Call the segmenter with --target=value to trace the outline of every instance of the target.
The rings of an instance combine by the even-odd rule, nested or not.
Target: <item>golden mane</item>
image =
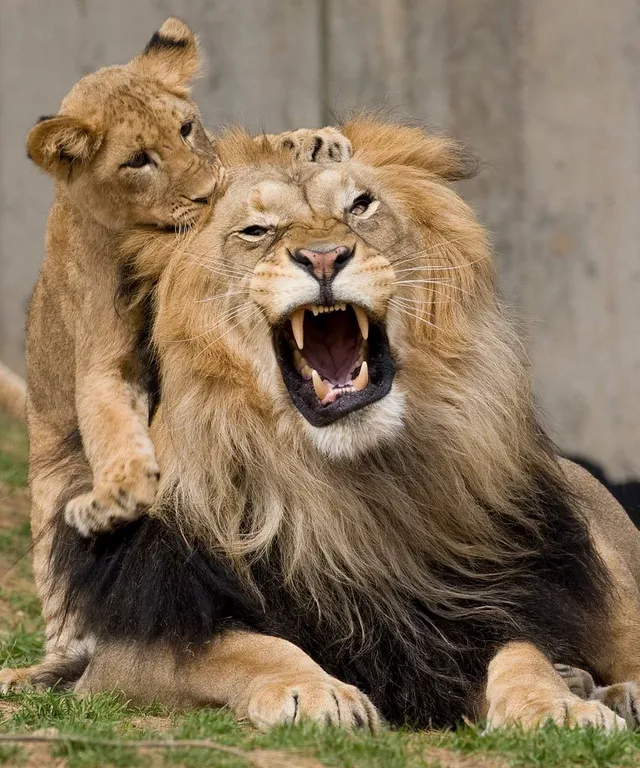
[[[441,179],[456,176],[453,164],[458,155],[451,141],[427,136],[417,129],[365,120],[344,126],[356,149],[355,158],[378,165],[382,180],[402,202],[427,245],[437,256],[435,264],[449,280],[435,292],[419,287],[415,293],[425,299],[420,311],[398,317],[405,328],[403,368],[407,389],[406,423],[395,441],[361,456],[330,463],[306,442],[294,418],[262,394],[247,364],[237,355],[231,334],[213,345],[208,337],[199,338],[189,318],[203,307],[202,258],[189,248],[177,249],[160,283],[155,336],[162,365],[163,401],[154,439],[169,462],[165,475],[165,504],[160,512],[231,557],[242,574],[277,547],[288,583],[327,610],[327,595],[331,592],[333,619],[349,622],[355,613],[347,609],[353,585],[378,594],[387,611],[394,613],[393,585],[401,573],[416,595],[430,595],[454,609],[458,595],[424,567],[425,561],[437,562],[472,577],[467,564],[473,560],[504,565],[521,554],[509,531],[514,524],[535,528],[538,520],[526,500],[532,473],[540,466],[560,483],[560,475],[547,445],[541,442],[531,411],[531,393],[519,343],[495,297],[493,267],[486,236],[468,207]],[[217,150],[230,167],[280,163],[280,156],[236,128],[219,140]],[[251,341],[272,344],[263,329],[254,329]],[[217,329],[224,338],[224,306],[218,305],[222,320]],[[479,611],[486,595],[481,586],[476,592]],[[404,146],[404,152],[384,148]]]

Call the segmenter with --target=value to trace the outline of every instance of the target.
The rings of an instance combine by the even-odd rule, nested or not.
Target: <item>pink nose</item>
[[[295,261],[303,266],[315,276],[318,281],[330,281],[338,270],[353,256],[353,249],[346,246],[338,246],[328,250],[299,249],[292,254],[292,257]]]

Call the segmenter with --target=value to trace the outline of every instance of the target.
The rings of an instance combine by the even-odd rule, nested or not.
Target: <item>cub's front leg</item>
[[[547,657],[532,644],[525,642],[511,642],[500,649],[489,664],[485,695],[486,703],[486,715],[489,728],[517,725],[528,729],[543,725],[549,721],[561,726],[589,726],[612,730],[625,730],[626,722],[598,700],[585,700],[572,692]]]
[[[321,129],[304,129],[278,134],[268,134],[255,137],[256,141],[266,140],[275,148],[290,151],[295,160],[313,162],[334,162],[339,163],[349,160],[352,155],[352,148],[350,140],[340,132],[338,128],[329,126]]]
[[[83,447],[93,474],[93,490],[70,500],[65,511],[66,521],[87,537],[110,531],[117,526],[136,519],[154,503],[159,481],[159,470],[148,428],[149,414],[149,397],[144,384],[146,378],[143,362],[136,353],[135,333],[125,319],[120,318],[114,308],[112,293],[106,288],[100,297],[94,290],[90,308],[85,307],[84,322],[78,326],[76,344],[76,408]]]

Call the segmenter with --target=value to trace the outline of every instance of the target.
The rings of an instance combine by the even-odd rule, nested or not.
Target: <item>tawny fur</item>
[[[409,644],[415,632],[397,590],[428,603],[432,599],[452,614],[482,612],[486,601],[509,612],[506,584],[523,554],[509,533],[513,526],[538,533],[543,522],[525,492],[536,471],[574,493],[615,586],[601,615],[611,616],[612,634],[599,632],[593,669],[605,684],[640,678],[638,581],[639,538],[624,513],[597,484],[570,464],[561,465],[538,430],[532,411],[530,384],[520,347],[496,298],[494,272],[485,232],[446,181],[466,175],[464,153],[415,129],[402,129],[395,141],[392,128],[361,121],[343,128],[355,147],[354,161],[346,167],[293,166],[282,153],[237,131],[217,144],[227,179],[210,221],[179,245],[160,236],[143,248],[137,233],[134,247],[145,275],[156,259],[165,266],[156,290],[154,340],[161,364],[162,400],[152,431],[163,473],[159,501],[152,514],[230,559],[240,577],[260,595],[260,584],[252,582],[251,567],[277,549],[286,589],[309,611],[321,612],[334,638],[358,636],[361,618],[353,594],[364,595]],[[288,250],[310,242],[329,242],[350,236],[357,243],[356,256],[334,282],[335,300],[361,303],[373,318],[385,321],[398,370],[391,394],[325,429],[310,426],[292,406],[274,359],[270,329],[294,308],[312,300],[315,289],[288,257]],[[492,661],[483,706],[469,701],[469,711],[480,717],[488,712],[497,724],[520,722],[528,727],[550,718],[613,727],[620,724],[604,707],[578,700],[556,674],[549,659],[530,643],[507,644]],[[221,701],[216,697],[221,673],[232,678],[234,669],[215,670],[216,644],[177,666],[162,647],[121,646],[103,641],[79,686],[94,691],[118,685],[129,695],[181,696],[190,703],[234,703],[243,691],[232,687]],[[473,562],[495,567],[502,582],[479,576],[472,597],[440,582],[431,563],[459,574],[462,581],[474,578]],[[370,221],[344,223],[350,200],[365,188],[384,202]],[[257,223],[279,234],[259,245],[242,239],[242,229]],[[275,685],[270,723],[283,716],[280,685]],[[249,646],[232,663],[248,670],[253,662]],[[145,675],[137,679],[141,651],[148,662]],[[376,639],[363,637],[361,647],[367,652]],[[271,683],[257,671],[261,691]]]

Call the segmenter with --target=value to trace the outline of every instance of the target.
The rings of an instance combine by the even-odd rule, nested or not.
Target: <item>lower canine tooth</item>
[[[368,384],[369,379],[368,370],[368,366],[366,360],[362,364],[360,371],[357,377],[353,382],[353,386],[355,390],[362,390],[366,388]]]
[[[304,342],[304,319],[305,309],[302,308],[295,311],[291,316],[290,320],[293,334],[298,348],[303,350]]]
[[[322,380],[320,376],[314,368],[312,371],[312,381],[316,395],[317,395],[318,399],[322,401],[330,391],[330,387],[326,382]]]

